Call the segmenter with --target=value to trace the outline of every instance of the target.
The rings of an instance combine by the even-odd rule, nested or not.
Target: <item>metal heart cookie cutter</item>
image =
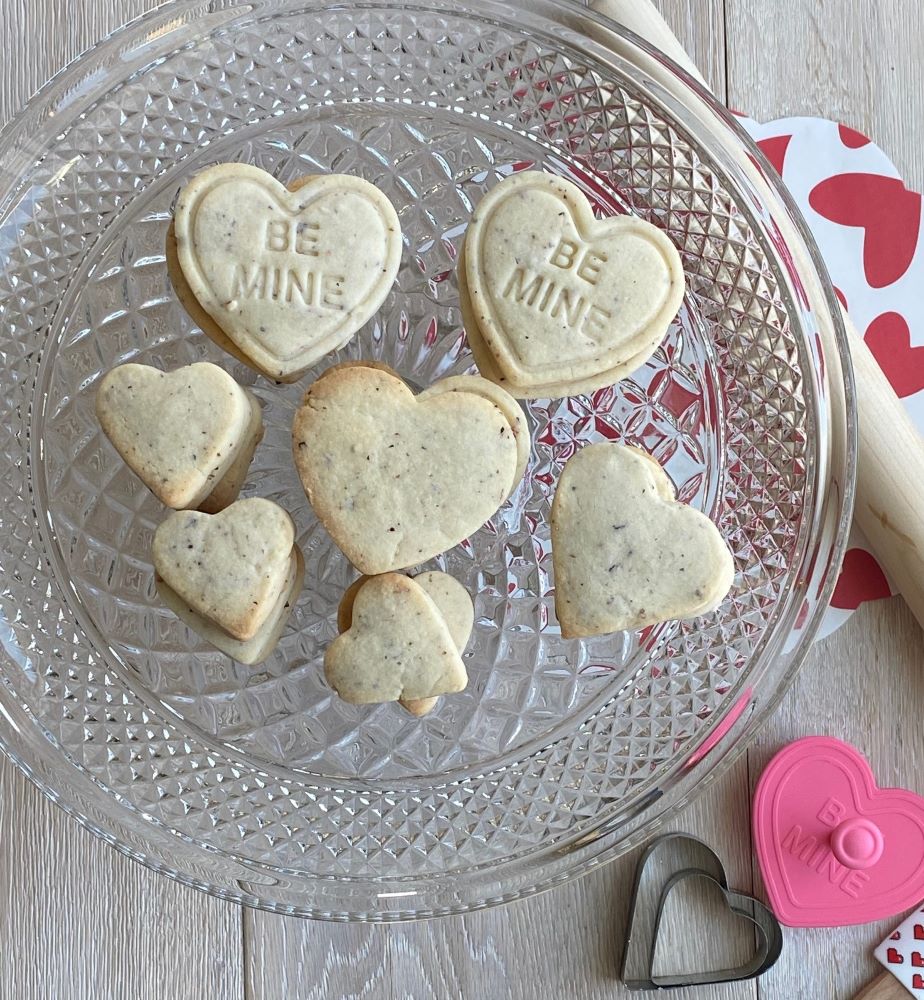
[[[782,935],[780,924],[769,909],[752,897],[729,889],[723,864],[713,850],[699,839],[677,832],[657,838],[644,851],[637,868],[631,903],[622,969],[622,979],[630,990],[656,990],[744,980],[759,976],[772,967],[781,953]],[[689,878],[703,878],[711,881],[720,889],[730,910],[753,923],[756,930],[756,952],[749,961],[737,967],[707,972],[694,972],[671,975],[654,975],[654,962],[663,913],[668,896],[677,884]]]

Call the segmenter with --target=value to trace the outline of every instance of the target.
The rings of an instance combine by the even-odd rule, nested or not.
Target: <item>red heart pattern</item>
[[[782,176],[784,171],[786,153],[792,139],[792,135],[780,135],[758,140],[757,144],[777,172]]]
[[[909,269],[917,247],[921,213],[921,196],[907,189],[900,179],[869,173],[839,174],[820,182],[809,194],[809,205],[821,216],[840,225],[864,230],[863,253],[864,270],[869,284],[874,288],[882,288],[898,281]]]
[[[891,589],[885,575],[873,556],[866,549],[850,548],[845,555],[843,566],[831,600],[832,607],[844,610],[854,610],[862,603],[891,596]]]
[[[924,280],[924,241],[921,196],[905,187],[895,166],[875,143],[854,128],[816,118],[790,118],[762,125],[741,115],[741,122],[782,177],[806,218],[830,270],[837,296],[860,330],[867,330],[867,343],[899,395],[909,402],[912,419],[924,434],[924,319],[924,300],[916,292]],[[849,553],[831,610],[827,613],[819,634],[826,635],[842,624],[859,603],[889,595],[890,587],[871,555]],[[854,549],[863,551],[865,541],[857,534]]]
[[[924,346],[912,347],[910,330],[904,317],[896,312],[886,312],[876,317],[867,328],[864,339],[900,399],[924,390]]]
[[[860,132],[848,126],[841,124],[838,128],[840,139],[844,146],[851,149],[861,148],[870,144],[871,140]]]
[[[924,997],[924,972],[915,970],[924,970],[924,948],[918,942],[924,940],[924,923],[922,919],[923,910],[919,909],[911,914],[892,934],[875,949],[874,954],[877,960],[910,991],[921,990]]]

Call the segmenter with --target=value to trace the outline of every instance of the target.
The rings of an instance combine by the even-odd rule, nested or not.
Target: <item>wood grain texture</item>
[[[322,1000],[329,997],[360,998],[438,998],[450,1000],[534,1000],[566,997],[570,1000],[603,1000],[633,996],[617,980],[636,855],[569,885],[523,902],[474,914],[400,926],[322,925],[250,911],[244,915],[248,940],[247,995],[255,1000]],[[707,838],[725,860],[732,885],[747,886],[751,878],[751,862],[747,839],[747,765],[743,758],[726,779],[698,800],[672,827]],[[749,928],[738,923],[721,923],[722,934],[710,933],[690,919],[691,908],[706,920],[722,919],[700,897],[667,914],[666,938],[672,945],[670,954],[661,957],[663,972],[740,963],[751,945]],[[696,995],[704,1000],[736,1000],[755,997],[754,983],[700,988]],[[661,996],[674,999],[687,995],[682,991],[665,991]]]
[[[924,105],[924,66],[920,57],[924,38],[924,6],[914,0],[772,0],[727,0],[728,103],[763,121],[788,115],[819,115],[834,118],[860,129],[890,153],[907,180],[919,191],[924,184],[924,143],[920,142]]]
[[[806,113],[837,118],[876,138],[915,189],[924,188],[924,158],[921,141],[924,95],[919,51],[924,38],[924,8],[914,0],[850,0],[795,0],[786,4],[754,0],[726,0],[729,103],[762,120]],[[752,780],[779,746],[799,736],[818,733],[836,736],[855,744],[868,756],[881,783],[899,785],[924,793],[922,773],[924,701],[924,637],[906,607],[896,599],[861,609],[844,628],[814,649],[780,709],[749,752]],[[782,959],[758,984],[761,1000],[788,1000],[793,997],[850,997],[882,970],[870,952],[895,920],[853,928],[787,931]]]
[[[924,635],[902,600],[894,599],[862,607],[843,628],[816,646],[775,715],[749,749],[752,783],[780,746],[802,736],[819,734],[838,737],[855,745],[868,758],[881,786],[902,786],[924,793],[924,734],[921,727],[924,716]],[[833,929],[785,930],[785,945],[779,962],[760,982],[761,1000],[789,1000],[794,997],[850,998],[881,970],[870,952],[901,919],[897,918],[866,925]],[[755,894],[763,895],[763,888],[756,875]]]
[[[197,1000],[208,997],[232,1000],[243,997],[241,909],[180,885],[133,862],[87,832],[34,788],[10,763],[0,757],[0,942],[0,997],[21,1000]]]
[[[855,996],[854,1000],[907,1000],[909,994],[905,987],[894,977],[888,973],[884,973],[871,983]]]

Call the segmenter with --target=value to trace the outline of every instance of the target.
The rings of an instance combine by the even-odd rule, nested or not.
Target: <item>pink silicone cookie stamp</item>
[[[754,835],[760,866],[772,908],[782,923],[793,927],[834,926],[864,923],[899,914],[924,898],[924,799],[907,790],[878,788],[866,759],[854,748],[834,738],[810,737],[792,743],[775,756],[760,777],[753,804]]]

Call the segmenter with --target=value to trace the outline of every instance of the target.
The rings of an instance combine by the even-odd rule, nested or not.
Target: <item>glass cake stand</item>
[[[761,156],[728,115],[699,91],[709,122],[667,93],[641,66],[654,52],[620,28],[620,54],[589,38],[603,20],[564,0],[334,3],[282,0],[233,3],[178,0],[121,29],[51,81],[0,137],[1,354],[0,431],[0,740],[7,754],[60,806],[120,850],[161,872],[221,896],[283,912],[339,919],[393,920],[469,910],[528,895],[574,877],[636,844],[719,772],[771,711],[800,663],[833,586],[851,513],[854,465],[852,388],[831,287],[812,301],[796,262],[818,256],[778,183],[771,204],[736,166],[735,151]],[[473,206],[502,177],[527,166],[560,173],[583,188],[600,216],[631,211],[664,228],[681,250],[689,288],[683,308],[655,356],[629,379],[591,395],[526,403],[534,443],[528,474],[510,500],[477,535],[428,565],[456,575],[475,597],[476,625],[467,654],[469,689],[417,720],[393,704],[359,708],[333,698],[320,670],[324,649],[336,632],[335,608],[354,572],[312,515],[292,466],[289,435],[293,411],[311,377],[344,358],[383,359],[416,387],[474,369],[460,320],[454,265]],[[384,306],[351,343],[295,386],[272,385],[219,351],[181,308],[167,278],[163,245],[179,189],[197,170],[224,159],[252,162],[284,180],[327,170],[360,174],[384,190],[399,211],[405,245],[399,280]],[[306,586],[277,652],[257,668],[245,668],[208,647],[158,603],[149,552],[163,509],[104,441],[93,413],[100,373],[127,360],[169,368],[203,358],[220,363],[259,397],[267,429],[244,491],[278,501],[293,514],[307,565]],[[661,461],[684,499],[715,517],[735,554],[735,587],[718,611],[701,619],[585,641],[563,641],[554,616],[548,514],[558,474],[576,448],[601,439],[637,443]],[[804,235],[788,245],[776,225],[783,216]]]

